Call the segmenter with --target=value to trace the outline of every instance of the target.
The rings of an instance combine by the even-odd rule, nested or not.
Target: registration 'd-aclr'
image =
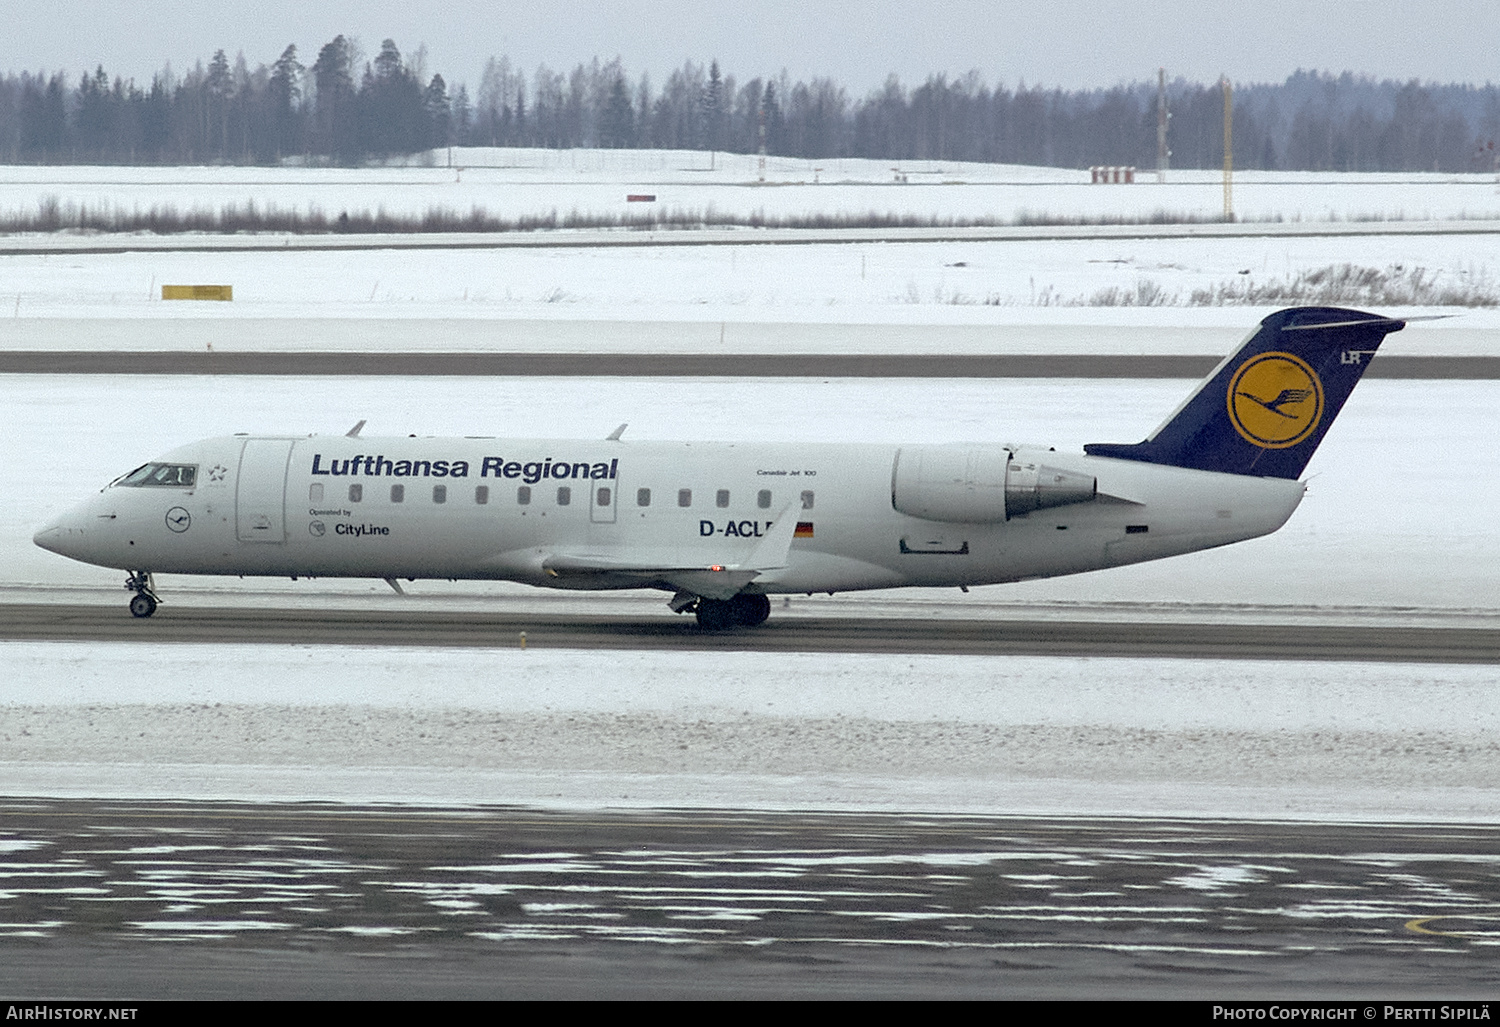
[[[1203,550],[1271,533],[1288,519],[1305,493],[1299,477],[1386,335],[1406,322],[1337,308],[1303,307],[1274,312],[1142,443],[1090,443],[1081,455],[1022,445],[745,444],[626,441],[622,429],[596,440],[361,437],[358,426],[345,436],[227,436],[184,445],[124,475],[35,534],[36,545],[77,560],[126,571],[131,613],[148,618],[159,604],[152,574],[369,577],[385,579],[498,579],[580,590],[664,589],[674,612],[693,612],[705,629],[753,626],[766,621],[772,594],[1000,583],[1078,573]]]

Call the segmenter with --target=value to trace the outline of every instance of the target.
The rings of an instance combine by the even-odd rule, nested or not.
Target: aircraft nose
[[[58,552],[64,535],[64,530],[60,521],[53,521],[37,530],[33,536],[33,543],[44,549],[54,552]]]
[[[75,554],[88,537],[84,518],[75,510],[67,513],[42,526],[33,534],[33,542],[39,547],[64,556],[76,558]]]

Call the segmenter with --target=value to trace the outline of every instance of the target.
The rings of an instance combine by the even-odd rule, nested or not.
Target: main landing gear
[[[155,594],[151,574],[146,571],[130,572],[127,577],[125,588],[136,592],[128,604],[132,615],[137,618],[148,618],[156,611],[159,600]]]
[[[734,627],[753,627],[764,623],[769,616],[770,604],[769,598],[763,594],[740,593],[727,600],[698,599],[695,612],[699,626],[708,630],[722,630]]]

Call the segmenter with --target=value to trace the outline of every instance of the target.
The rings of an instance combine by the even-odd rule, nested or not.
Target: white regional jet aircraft
[[[626,442],[620,429],[604,440],[359,437],[360,424],[345,437],[231,436],[192,443],[131,471],[35,535],[37,545],[77,560],[127,571],[131,613],[146,618],[157,609],[152,573],[373,577],[397,586],[397,578],[502,579],[571,590],[654,588],[670,592],[673,611],[693,611],[704,629],[759,625],[769,613],[768,595],[922,586],[971,586],[1077,573],[1206,549],[1274,532],[1289,518],[1305,492],[1299,476],[1383,339],[1406,322],[1336,308],[1294,308],[1272,314],[1145,442],[1089,445],[1080,456],[1037,446]]]

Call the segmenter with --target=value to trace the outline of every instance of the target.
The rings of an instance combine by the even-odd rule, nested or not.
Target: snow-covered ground
[[[965,380],[450,379],[72,376],[4,376],[0,407],[9,430],[0,466],[8,500],[0,508],[0,581],[11,585],[108,586],[116,603],[120,573],[75,564],[31,545],[34,529],[117,476],[166,450],[201,437],[238,432],[344,433],[356,420],[369,419],[365,435],[601,436],[629,421],[626,439],[873,442],[1011,441],[1047,444],[1076,453],[1088,441],[1139,441],[1194,387],[1185,381]],[[1288,525],[1275,535],[1211,552],[1069,578],[974,590],[976,599],[1020,602],[1227,603],[1277,608],[1356,607],[1500,610],[1500,562],[1495,561],[1495,510],[1500,508],[1500,466],[1494,429],[1500,382],[1374,381],[1362,382],[1309,467],[1310,492]],[[267,582],[165,577],[160,585],[171,598],[269,586]],[[301,581],[273,586],[301,595],[316,594],[335,583]],[[472,595],[471,586],[418,582],[417,591]]]
[[[1473,666],[1077,658],[552,651],[532,649],[432,650],[113,643],[5,643],[6,681],[0,688],[0,794],[441,803],[518,803],[570,807],[629,806],[888,809],[951,812],[1493,821],[1500,817],[1500,709],[1492,700],[1494,668]]]
[[[1328,265],[1421,268],[1441,285],[1475,285],[1500,297],[1500,235],[1343,238],[1054,241],[595,249],[0,255],[0,348],[162,348],[154,322],[169,318],[213,322],[202,336],[164,344],[223,349],[463,348],[731,352],[838,351],[1223,352],[1271,309],[1233,306],[1056,306],[1114,288],[1132,293],[1144,282],[1184,301],[1195,290],[1230,283],[1284,281]],[[1391,337],[1388,352],[1500,354],[1500,309],[1381,307],[1387,314],[1455,313],[1459,315]],[[366,330],[351,340],[347,331],[368,320],[472,320],[509,327],[517,322],[578,322],[580,338],[530,341],[514,329],[497,326],[497,343],[448,339],[438,332],[425,341]],[[233,302],[162,301],[162,284],[233,285]],[[880,332],[819,341],[808,325],[962,329],[924,340],[920,331]],[[235,324],[262,318],[308,321],[276,338]],[[702,326],[692,334],[668,330],[658,340],[630,329],[644,323]],[[127,321],[138,328],[95,334],[88,320]],[[1118,328],[1132,338],[1099,339]]]
[[[465,215],[475,207],[505,219],[550,213],[619,216],[642,212],[648,205],[627,202],[626,195],[655,195],[654,211],[777,217],[835,214],[1014,220],[1030,217],[1149,218],[1162,211],[1171,216],[1216,219],[1224,209],[1221,172],[1173,170],[1164,185],[1144,170],[1134,185],[1091,185],[1087,170],[921,161],[767,159],[765,184],[760,182],[757,156],[689,151],[454,149],[450,168],[448,150],[416,157],[405,168],[232,168],[0,167],[0,215],[35,211],[48,200],[105,210],[146,211],[156,208],[217,211],[229,203],[337,216],[342,211],[418,215],[437,207]],[[1410,219],[1500,216],[1500,192],[1493,174],[1388,174],[1243,171],[1234,176],[1234,210],[1243,219],[1315,220]]]
[[[662,341],[657,348],[769,352],[842,345],[791,332],[734,333],[735,325],[863,325],[1003,329],[1132,328],[1178,335],[1164,344],[1145,333],[1099,344],[1146,352],[1216,352],[1224,335],[1200,345],[1180,334],[1188,329],[1246,330],[1267,308],[1081,307],[1108,290],[1134,295],[1144,286],[1170,304],[1188,302],[1194,290],[1284,282],[1331,264],[1418,270],[1439,287],[1468,288],[1500,299],[1500,234],[917,242],[835,242],[766,246],[748,229],[742,243],[683,247],[275,252],[10,253],[0,256],[0,348],[95,347],[86,328],[49,338],[34,322],[50,319],[323,320],[417,319],[725,325],[690,342]],[[515,215],[553,210],[612,214],[645,208],[624,202],[627,193],[657,194],[656,208],[841,215],[876,213],[1009,219],[1043,209],[1059,217],[1140,217],[1162,208],[1216,217],[1223,194],[1214,172],[1173,172],[1167,185],[1090,186],[1083,171],[984,165],[902,164],[909,183],[895,184],[889,162],[829,161],[813,186],[808,162],[771,158],[766,187],[755,185],[755,157],[693,153],[529,150],[459,152],[454,159],[468,168],[0,168],[0,216],[34,210],[48,200],[116,209],[217,209],[232,202],[327,212],[348,209],[417,214],[434,206]],[[1244,174],[1236,190],[1241,215],[1303,221],[1372,217],[1443,218],[1500,214],[1500,193],[1492,175]],[[1419,352],[1494,353],[1500,350],[1500,309],[1460,308],[1463,317],[1426,328]],[[928,342],[904,332],[860,346],[926,352],[1053,344],[991,335]],[[162,284],[232,284],[233,303],[163,302]],[[345,348],[339,328],[313,326],[277,342],[255,334],[255,347]],[[590,348],[654,348],[651,340],[613,326],[594,332]],[[149,326],[134,340],[112,330],[103,346],[149,346]],[[1391,340],[1391,353],[1417,345],[1410,331]],[[234,328],[214,338],[215,348],[237,346]],[[1378,303],[1383,312],[1411,315],[1430,311]],[[506,348],[534,348],[509,333]],[[359,346],[388,345],[376,331]],[[534,345],[576,348],[573,339]]]

